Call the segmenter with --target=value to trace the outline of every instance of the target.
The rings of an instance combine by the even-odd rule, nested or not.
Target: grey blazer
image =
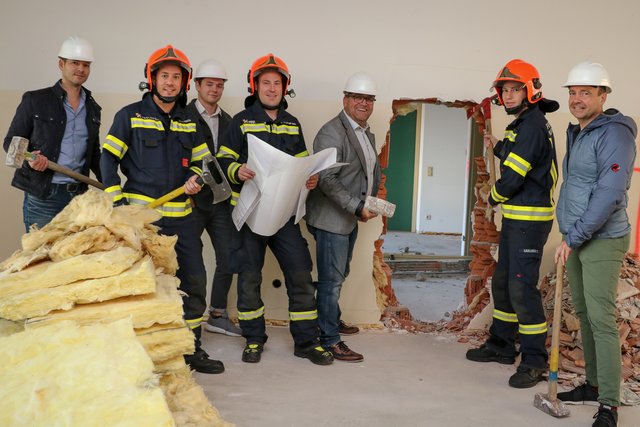
[[[365,156],[355,133],[344,111],[321,127],[313,142],[314,152],[318,152],[326,148],[333,147],[337,148],[337,161],[346,165],[325,170],[321,172],[317,188],[311,191],[306,201],[306,222],[316,228],[338,234],[350,234],[357,225],[358,218],[355,213],[360,202],[366,199],[367,181]],[[378,161],[376,161],[371,192],[372,197],[377,194],[380,181],[381,170]],[[367,130],[368,137],[375,151],[375,142],[374,135]]]

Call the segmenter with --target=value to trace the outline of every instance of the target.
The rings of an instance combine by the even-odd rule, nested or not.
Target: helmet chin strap
[[[274,106],[266,105],[260,101],[259,97],[258,96],[258,101],[261,106],[263,109],[272,111],[280,109],[280,108],[282,105],[283,104],[282,101],[276,106]]]
[[[515,107],[507,108],[505,105],[505,112],[509,115],[517,115],[519,114],[526,109],[529,105],[529,104],[526,99],[521,102],[521,104]]]
[[[181,90],[179,94],[175,96],[169,97],[163,96],[159,94],[155,86],[153,86],[152,93],[162,102],[166,104],[168,104],[176,102],[183,92],[183,90]]]

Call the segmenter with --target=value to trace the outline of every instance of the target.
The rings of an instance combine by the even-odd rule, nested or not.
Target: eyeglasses
[[[522,86],[510,88],[502,87],[502,92],[503,96],[505,94],[512,93],[516,94],[523,90],[525,90],[526,86],[526,84],[523,84]]]
[[[345,95],[348,97],[353,99],[355,103],[363,103],[372,104],[376,101],[376,97],[371,95],[364,95],[360,94],[346,93]]]

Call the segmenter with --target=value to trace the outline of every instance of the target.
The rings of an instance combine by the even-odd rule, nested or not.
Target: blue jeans
[[[70,193],[64,184],[52,184],[50,194],[45,198],[40,198],[25,192],[23,207],[23,219],[27,233],[31,225],[36,224],[40,229],[47,224],[61,211],[68,205],[71,200],[78,193]]]
[[[341,313],[339,305],[339,299],[342,285],[349,273],[349,267],[358,233],[357,225],[351,233],[346,235],[332,233],[308,225],[309,230],[316,240],[316,254],[318,275],[317,290],[318,323],[321,331],[320,340],[322,345],[328,347],[336,344],[341,341],[339,333],[339,324]]]

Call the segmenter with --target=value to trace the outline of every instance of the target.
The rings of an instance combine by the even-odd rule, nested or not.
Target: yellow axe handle
[[[147,207],[152,208],[152,209],[162,205],[163,204],[170,201],[179,196],[185,193],[184,185],[178,188],[177,188],[169,193],[164,195],[147,205]],[[202,177],[198,176],[195,182],[201,186],[205,185],[205,182]]]
[[[162,205],[185,193],[184,185],[180,187],[161,197],[148,204],[147,207],[152,208],[152,209]]]

